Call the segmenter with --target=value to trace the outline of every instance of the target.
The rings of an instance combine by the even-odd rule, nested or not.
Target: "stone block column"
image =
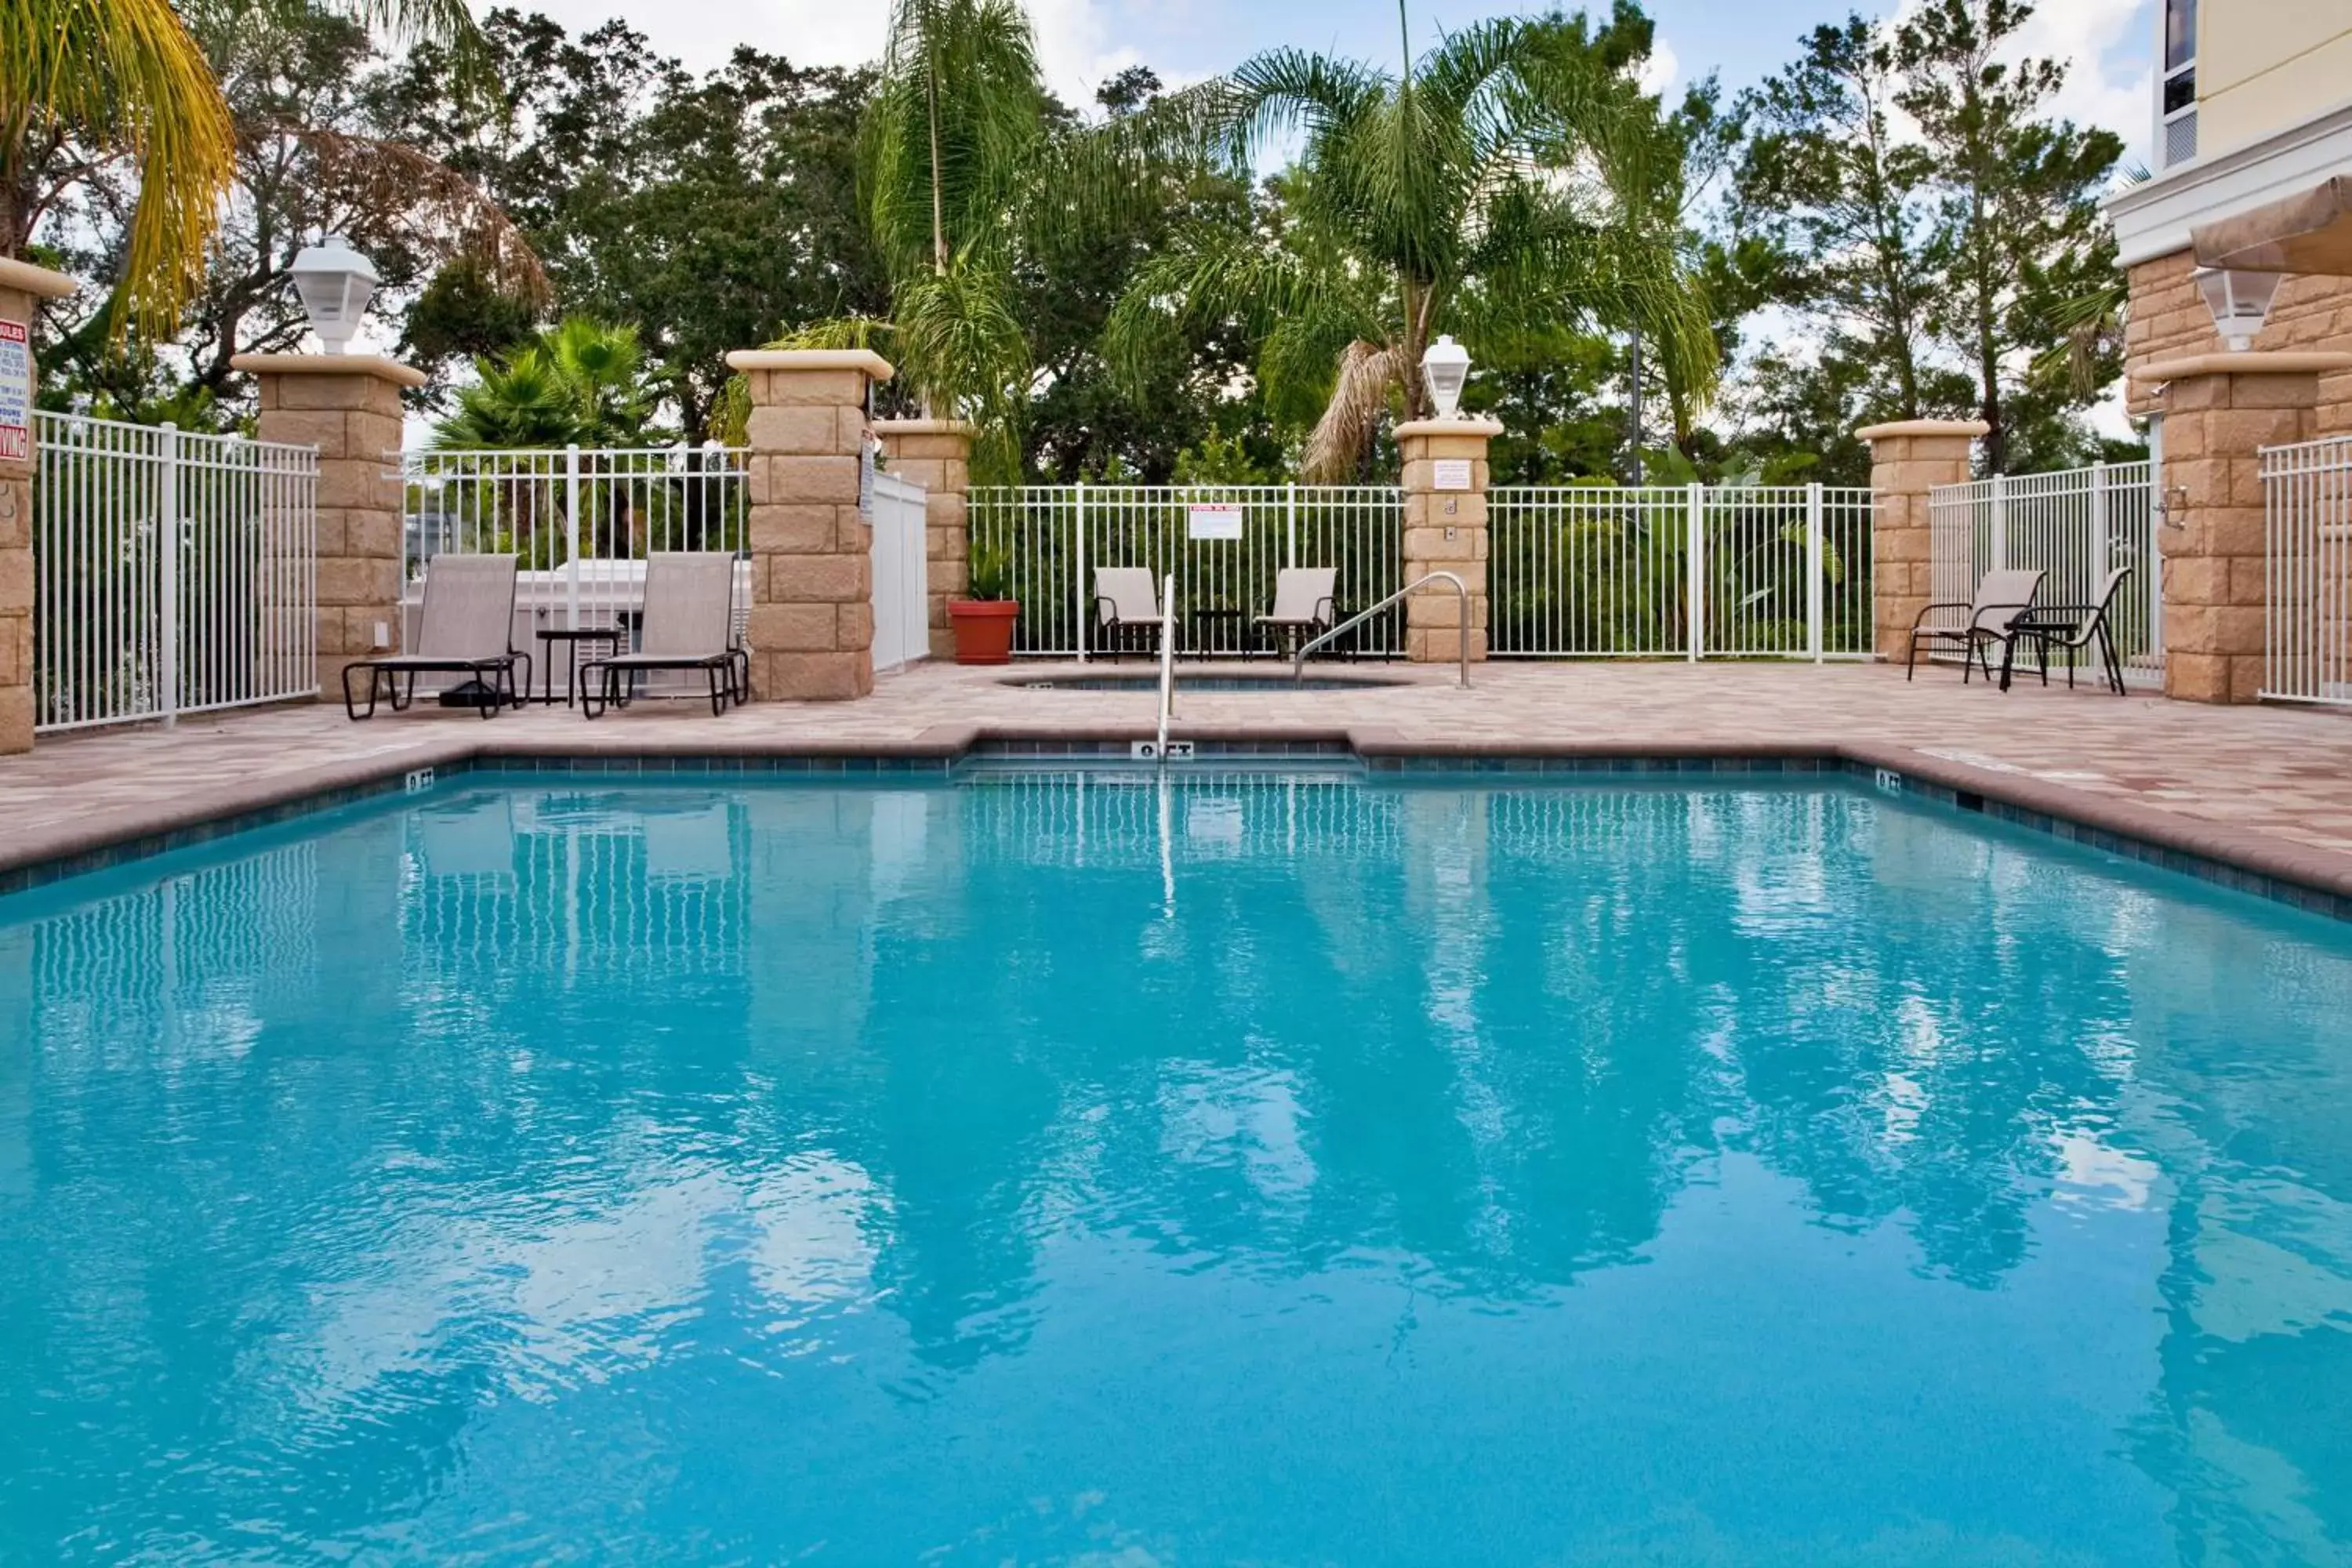
[[[1459,660],[1465,637],[1471,660],[1485,660],[1488,643],[1488,444],[1504,427],[1491,419],[1407,421],[1395,429],[1402,459],[1402,580],[1407,584],[1430,572],[1445,570],[1460,576],[1469,590],[1469,625],[1464,626],[1462,602],[1450,587],[1438,584],[1406,599],[1406,655],[1410,661],[1448,663]]]
[[[1900,660],[1907,656],[1911,631],[1920,613],[1934,599],[1929,493],[1934,487],[1969,481],[1973,441],[1990,430],[1984,422],[1922,419],[1893,422],[1862,428],[1855,433],[1872,450],[1874,647],[1879,659]]]
[[[2158,495],[2165,507],[2158,534],[2162,561],[2162,620],[2167,697],[2211,703],[2252,702],[2261,690],[2265,656],[2267,543],[2260,447],[2309,439],[2315,434],[2322,376],[2352,367],[2352,353],[2249,353],[2200,354],[2153,363],[2132,372],[2134,381],[2151,388],[2163,417]]]
[[[373,355],[286,354],[237,355],[232,366],[257,380],[259,408],[257,439],[318,447],[316,667],[321,700],[340,701],[341,672],[352,661],[399,647],[402,587],[402,493],[394,471],[403,439],[403,390],[423,384],[426,377],[412,367]]]
[[[890,364],[868,351],[758,351],[729,353],[730,367],[746,375],[751,389],[749,547],[751,557],[752,605],[750,621],[753,697],[759,700],[840,700],[864,697],[873,690],[872,529],[858,506],[870,385],[892,375]]]
[[[930,651],[934,658],[951,658],[955,649],[946,605],[950,599],[962,597],[968,587],[970,455],[975,432],[971,425],[958,420],[905,419],[876,422],[875,427],[891,471],[927,490],[926,520],[928,622]]]
[[[75,281],[62,274],[0,257],[0,321],[11,324],[0,347],[0,359],[13,361],[21,353],[25,374],[24,391],[26,436],[20,451],[11,430],[0,450],[0,754],[30,750],[36,714],[34,682],[35,598],[32,479],[35,460],[30,407],[36,371],[30,353],[31,331],[41,300],[66,298],[77,290]],[[16,415],[12,387],[0,385],[12,421]]]

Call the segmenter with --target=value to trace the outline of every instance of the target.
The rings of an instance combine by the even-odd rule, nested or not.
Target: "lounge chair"
[[[2109,613],[2124,583],[2134,574],[2131,566],[2111,569],[2088,605],[2036,605],[2013,620],[2001,673],[2001,686],[2008,689],[2018,643],[2031,643],[2036,655],[2042,685],[2047,686],[2051,648],[2079,652],[2097,641],[2103,672],[2109,689],[2118,696],[2126,692]],[[2068,687],[2074,687],[2076,661],[2070,659],[2066,666]]]
[[[1995,679],[1989,651],[1996,643],[2002,646],[2006,656],[2012,621],[2031,607],[2044,574],[2040,569],[2006,569],[1986,572],[1971,602],[1936,602],[1923,607],[1911,632],[1906,668],[1906,681],[1915,676],[1916,658],[1922,643],[1955,646],[1962,650],[1964,684],[1969,679],[1972,667],[1980,662],[1989,682]],[[1958,626],[1927,626],[1927,618],[1939,611],[1967,611],[1968,620]]]
[[[1139,567],[1097,567],[1095,572],[1095,614],[1098,650],[1116,658],[1129,650],[1156,655],[1164,622],[1159,602],[1158,586],[1150,569]]]
[[[513,666],[523,664],[522,689],[529,689],[530,658],[511,647],[517,574],[516,561],[512,555],[442,552],[426,561],[419,628],[413,651],[353,662],[342,671],[343,697],[348,715],[354,721],[373,716],[381,694],[397,713],[413,703],[416,676],[421,673],[462,673],[478,688],[476,707],[486,721],[500,707],[519,703]],[[369,674],[365,711],[359,710],[352,690],[352,676],[362,669]]]
[[[748,699],[749,657],[734,636],[735,558],[730,552],[654,552],[647,557],[643,616],[637,651],[586,660],[582,667],[582,709],[592,721],[607,707],[625,707],[634,697],[637,676],[655,671],[703,672],[713,716],[722,715],[730,700],[740,703]]]
[[[1299,567],[1278,571],[1274,605],[1271,613],[1255,617],[1255,625],[1276,640],[1280,655],[1289,658],[1300,645],[1336,624],[1336,567]]]

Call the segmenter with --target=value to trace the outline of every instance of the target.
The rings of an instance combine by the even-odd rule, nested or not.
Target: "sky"
[[[1042,63],[1055,89],[1072,102],[1090,104],[1095,86],[1127,65],[1146,64],[1172,84],[1216,74],[1257,49],[1287,45],[1392,63],[1399,52],[1395,0],[1025,0],[1038,34]],[[853,64],[873,58],[880,50],[889,0],[502,0],[551,15],[575,31],[617,16],[648,37],[656,48],[700,69],[721,62],[739,40],[805,64]],[[2069,62],[2069,78],[2059,108],[2079,121],[2107,126],[2126,137],[2128,161],[2147,163],[2154,0],[2042,0],[2024,38],[2029,52]],[[1791,56],[1800,35],[1856,9],[1892,15],[1916,0],[1645,0],[1662,42],[1657,74],[1677,84],[1714,71],[1735,90],[1769,74]],[[1416,47],[1425,47],[1441,31],[1483,16],[1549,9],[1540,0],[1409,0]],[[1607,0],[1562,0],[1568,8],[1606,9]]]

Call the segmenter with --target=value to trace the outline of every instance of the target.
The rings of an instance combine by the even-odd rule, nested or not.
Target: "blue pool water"
[[[466,778],[0,901],[0,1560],[32,1563],[2326,1564],[2352,1561],[2352,931],[1968,817],[1826,784],[1380,786],[1323,775],[1129,780],[1032,774],[929,787]]]

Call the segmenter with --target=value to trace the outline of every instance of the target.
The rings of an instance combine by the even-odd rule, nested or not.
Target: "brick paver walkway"
[[[1181,700],[1179,735],[1345,737],[1368,747],[1482,747],[1694,752],[1837,747],[1885,758],[1951,784],[2084,819],[2135,829],[2170,825],[2183,846],[2246,862],[2245,847],[2270,846],[2352,889],[2352,714],[2267,708],[2219,709],[2027,686],[2004,695],[1938,668],[1907,686],[1898,669],[1862,666],[1494,664],[1478,668],[1471,691],[1454,689],[1449,669],[1367,667],[1407,684],[1348,691],[1197,691]],[[989,671],[926,665],[882,680],[873,699],[850,704],[759,704],[715,720],[692,704],[651,703],[589,724],[573,710],[535,708],[485,722],[468,713],[425,710],[355,725],[329,705],[184,721],[174,732],[151,729],[48,739],[31,754],[0,761],[0,864],[17,864],[383,772],[469,754],[479,746],[549,752],[960,748],[976,736],[1149,735],[1157,702],[1150,691],[1037,690],[1020,684],[1043,670]]]

